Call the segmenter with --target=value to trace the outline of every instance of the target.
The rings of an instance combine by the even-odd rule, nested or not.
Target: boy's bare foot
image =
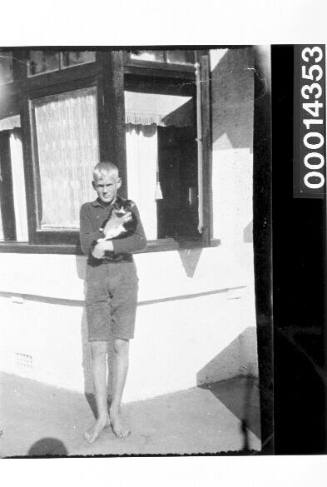
[[[111,427],[113,432],[117,437],[122,439],[126,438],[131,434],[131,430],[123,423],[122,418],[120,412],[110,410],[110,419]]]
[[[91,444],[97,439],[102,431],[109,426],[110,426],[110,420],[108,416],[103,418],[98,418],[93,426],[88,430],[84,433],[84,438]]]

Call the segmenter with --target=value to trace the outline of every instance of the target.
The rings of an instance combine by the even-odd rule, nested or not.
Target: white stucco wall
[[[253,54],[251,49],[218,49],[211,52],[212,87],[211,91],[212,109],[212,181],[214,214],[213,225],[213,231],[214,237],[222,239],[225,243],[252,241],[252,222],[253,216],[252,199],[253,151],[253,113],[254,109]]]
[[[139,399],[194,386],[198,380],[197,374],[247,328],[255,326],[254,299],[252,289],[251,254],[242,259],[242,267],[229,251],[222,247],[190,251],[193,262],[199,259],[193,277],[188,276],[178,251],[136,255],[136,260],[140,281],[139,303],[137,315],[136,336],[132,343],[129,379],[124,396],[126,401]],[[86,341],[86,325],[83,305],[84,293],[83,270],[86,258],[71,256],[8,254],[0,254],[0,265],[3,270],[0,280],[0,368],[4,371],[21,375],[58,386],[80,391],[91,390],[88,349]],[[223,373],[219,370],[208,375],[209,380],[223,379],[245,373],[250,363],[252,373],[256,370],[256,350],[244,345],[245,355],[241,360],[241,351],[229,361],[227,355],[225,361],[228,365]],[[43,274],[36,269],[47,269]]]

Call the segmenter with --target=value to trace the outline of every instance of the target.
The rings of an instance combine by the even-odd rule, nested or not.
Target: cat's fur
[[[105,236],[104,239],[100,239],[97,241],[103,240],[107,240],[113,238],[121,237],[125,237],[135,232],[137,224],[136,218],[132,210],[134,203],[130,200],[124,200],[119,197],[115,203],[109,216],[102,224],[102,228]]]

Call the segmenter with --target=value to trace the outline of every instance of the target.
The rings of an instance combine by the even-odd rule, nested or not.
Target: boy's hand
[[[100,240],[94,247],[91,253],[93,254],[91,255],[97,259],[100,259],[104,257],[105,249],[103,248],[103,244]]]
[[[113,245],[111,241],[107,241],[103,239],[100,239],[94,247],[91,253],[93,254],[91,255],[97,259],[100,259],[104,257],[105,253],[105,251],[113,251]]]

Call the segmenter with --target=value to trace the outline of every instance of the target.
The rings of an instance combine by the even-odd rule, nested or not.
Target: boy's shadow
[[[97,410],[94,392],[91,362],[91,353],[88,338],[88,331],[86,313],[86,309],[84,305],[83,309],[81,323],[81,330],[82,362],[84,381],[84,394],[92,411],[95,418],[97,418]],[[110,340],[108,344],[108,408],[110,404],[112,387],[113,340]],[[82,256],[76,256],[76,266],[78,277],[84,281],[84,297],[85,299],[87,286],[86,281],[86,258]]]

